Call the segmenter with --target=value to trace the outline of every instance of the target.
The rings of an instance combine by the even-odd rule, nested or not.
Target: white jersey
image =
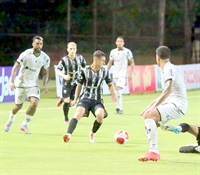
[[[187,96],[186,89],[183,77],[181,73],[179,71],[178,67],[174,65],[169,62],[165,64],[163,71],[162,80],[162,84],[168,80],[173,80],[172,91],[171,93],[165,101],[165,103],[169,102],[174,104],[175,105],[185,114],[187,110],[188,106]]]
[[[123,77],[127,78],[128,68],[128,60],[129,60],[133,59],[133,55],[131,51],[128,49],[124,47],[120,50],[118,48],[111,50],[110,54],[109,59],[114,61],[114,65],[113,78]]]
[[[32,49],[28,49],[21,53],[17,61],[21,66],[17,79],[16,84],[17,87],[31,87],[38,86],[38,77],[41,69],[43,66],[46,70],[49,66],[50,64],[50,59],[48,55],[44,52],[42,50],[40,54],[37,58],[33,53],[33,47]]]

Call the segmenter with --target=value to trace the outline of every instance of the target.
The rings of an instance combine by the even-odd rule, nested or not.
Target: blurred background
[[[118,35],[124,36],[125,40],[125,47],[131,49],[134,55],[135,61],[137,65],[150,64],[155,64],[155,50],[158,45],[166,45],[170,47],[172,51],[172,62],[175,64],[188,64],[200,62],[200,0],[73,0],[0,0],[0,65],[5,66],[12,65],[21,52],[31,47],[32,41],[32,37],[36,35],[41,35],[44,39],[44,45],[43,49],[51,58],[52,68],[66,53],[66,43],[72,40],[78,44],[78,52],[84,56],[89,64],[91,63],[92,54],[95,50],[99,49],[105,52],[109,56],[109,51],[115,47],[115,40]]]

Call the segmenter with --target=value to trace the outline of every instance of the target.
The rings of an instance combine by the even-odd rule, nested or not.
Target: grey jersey
[[[89,66],[85,66],[87,67],[81,70],[77,80],[77,82],[83,85],[83,90],[82,94],[81,99],[84,98],[92,99],[96,100],[100,100],[103,98],[101,97],[103,90],[102,88],[103,84],[104,79],[108,85],[109,84],[112,82],[112,81],[109,75],[109,73],[107,69],[103,67],[97,72],[94,72],[92,68]]]
[[[78,75],[78,72],[80,72],[80,70],[86,66],[86,62],[83,56],[78,54],[76,54],[76,56],[74,60],[71,59],[67,56],[63,57],[58,64],[57,69],[61,70],[62,72],[63,70],[65,75],[69,74],[71,78],[70,81],[63,80],[63,84],[70,83],[75,83]]]

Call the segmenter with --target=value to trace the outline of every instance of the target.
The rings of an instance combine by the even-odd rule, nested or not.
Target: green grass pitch
[[[56,107],[57,98],[55,96],[55,89],[50,90],[49,94],[42,94],[38,109],[29,127],[33,135],[27,135],[18,129],[25,115],[25,111],[29,105],[26,101],[21,111],[18,114],[8,134],[4,130],[4,125],[8,118],[9,113],[14,103],[0,103],[0,175],[200,175],[200,154],[182,154],[178,152],[179,147],[182,145],[195,143],[195,137],[188,134],[176,134],[158,129],[159,139],[159,148],[161,156],[161,160],[157,162],[140,162],[136,159],[143,155],[149,150],[149,146],[147,140],[144,128],[144,123],[143,119],[139,114],[152,100],[161,93],[156,93],[123,95],[124,115],[119,115],[115,114],[115,104],[112,103],[110,96],[104,96],[105,105],[109,115],[96,135],[97,143],[90,143],[88,135],[92,127],[94,118],[91,114],[89,118],[82,118],[78,124],[76,129],[69,143],[63,143],[62,136],[66,131],[68,126],[64,124],[64,119],[62,111],[62,107]],[[188,91],[189,107],[187,114],[181,119],[173,120],[170,124],[175,125],[184,122],[200,125],[200,90]],[[129,141],[124,145],[117,144],[114,140],[114,133],[120,129],[126,130],[129,134]],[[74,107],[70,109],[70,118],[73,117],[75,109]]]

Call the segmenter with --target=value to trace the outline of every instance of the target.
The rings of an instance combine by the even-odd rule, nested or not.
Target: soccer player
[[[182,123],[177,126],[166,125],[162,127],[160,127],[164,130],[171,131],[177,134],[179,134],[181,132],[185,133],[186,132],[187,132],[195,136],[196,138],[197,144],[193,145],[190,145],[182,146],[179,148],[179,152],[182,153],[200,153],[200,126],[184,123]]]
[[[46,93],[48,90],[46,86],[48,81],[48,74],[49,70],[50,60],[49,56],[44,52],[41,50],[43,46],[43,38],[40,36],[34,36],[33,39],[32,44],[33,48],[25,50],[25,51],[21,53],[19,57],[15,63],[12,69],[11,76],[10,88],[15,91],[15,104],[10,113],[9,119],[5,125],[4,129],[7,133],[9,131],[12,124],[18,111],[21,109],[26,98],[27,98],[30,103],[30,105],[27,110],[25,118],[21,125],[20,130],[24,131],[27,134],[31,134],[31,133],[28,128],[28,125],[32,119],[36,111],[40,97],[40,89],[38,83],[38,77],[40,72],[43,67],[44,69],[43,85],[43,89]],[[16,75],[16,72],[19,67],[20,69],[19,74],[17,78],[17,82],[15,84],[14,80]]]
[[[115,43],[117,47],[110,52],[109,61],[107,65],[107,68],[109,71],[113,63],[114,64],[113,69],[113,82],[117,98],[116,113],[121,114],[123,114],[122,99],[122,90],[124,87],[127,81],[128,67],[128,65],[131,65],[131,70],[129,75],[128,76],[128,80],[130,80],[132,75],[132,72],[134,68],[134,64],[135,65],[132,52],[127,48],[124,47],[125,42],[122,36],[118,36]]]
[[[83,84],[83,90],[80,101],[78,102],[77,106],[76,111],[73,118],[71,120],[66,134],[63,135],[63,138],[64,142],[68,142],[70,139],[72,134],[75,129],[78,122],[82,117],[84,115],[85,111],[91,111],[96,118],[96,119],[93,124],[92,130],[89,135],[90,139],[90,142],[96,142],[95,135],[93,135],[97,132],[101,125],[103,121],[105,113],[105,109],[103,104],[102,101],[102,84],[104,80],[105,80],[108,86],[114,102],[116,102],[116,98],[114,90],[111,79],[110,80],[108,71],[102,66],[105,64],[105,60],[106,60],[104,52],[98,50],[93,53],[93,62],[90,66],[86,66],[86,68],[82,69],[77,80],[78,84],[76,89],[74,101],[72,101],[72,106],[76,103],[81,91]]]
[[[186,89],[182,75],[179,71],[177,67],[170,62],[170,58],[171,52],[169,48],[165,46],[161,46],[156,49],[156,61],[158,65],[162,68],[163,74],[162,80],[163,88],[161,95],[157,98],[148,106],[140,113],[144,118],[147,137],[149,141],[150,147],[150,151],[145,155],[137,159],[140,161],[156,161],[160,160],[160,156],[158,148],[158,144],[157,125],[164,125],[171,120],[180,118],[184,116],[186,112],[188,107],[188,103],[187,98]]]
[[[67,124],[69,124],[69,119],[68,115],[69,111],[70,103],[74,98],[75,91],[77,83],[76,82],[77,77],[78,73],[81,69],[82,68],[86,66],[86,62],[83,56],[82,55],[76,54],[77,50],[77,44],[73,42],[69,42],[67,45],[67,47],[68,55],[62,58],[58,64],[56,74],[61,77],[63,78],[62,97],[59,102],[64,101],[63,109],[65,122]]]

